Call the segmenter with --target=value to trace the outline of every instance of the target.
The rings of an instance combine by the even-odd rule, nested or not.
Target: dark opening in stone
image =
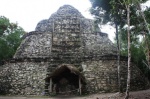
[[[50,85],[47,86],[48,92],[49,93],[64,94],[76,94],[80,92],[82,90],[82,86],[85,85],[84,77],[82,75],[78,69],[73,66],[67,65],[62,65],[57,68],[55,70],[50,76],[46,78],[46,82]],[[79,90],[80,88],[81,90]]]

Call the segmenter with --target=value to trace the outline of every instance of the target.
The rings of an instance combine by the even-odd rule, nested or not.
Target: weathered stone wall
[[[116,55],[116,48],[113,43],[112,43],[108,37],[109,36],[103,36],[100,34],[106,34],[104,33],[103,33],[99,32],[101,33],[91,34],[93,33],[88,34],[84,34],[84,36],[82,36],[84,41],[82,42],[86,45],[84,46],[83,47],[83,48],[85,55],[102,55],[100,56],[105,55]]]
[[[19,62],[15,63],[8,63],[3,66],[3,69],[0,70],[0,85],[1,89],[0,91],[4,93],[10,94],[21,95],[44,95],[45,81],[47,70],[48,63],[46,62]]]
[[[50,67],[50,62],[42,61],[31,61],[27,60],[29,61],[16,62],[12,63],[12,62],[5,64],[0,70],[0,93],[6,94],[23,95],[45,95],[45,88],[47,89],[49,85],[49,81],[45,81],[45,79],[49,73],[53,73],[53,72],[57,66],[53,67]],[[100,59],[102,60],[89,60],[82,62],[82,73],[85,77],[87,85],[86,86],[86,91],[88,91],[91,93],[102,91],[103,92],[113,92],[118,91],[118,86],[117,67],[117,60],[109,59],[111,60],[104,59]],[[144,76],[140,70],[133,64],[132,63],[131,74],[131,90],[137,90],[149,88],[149,84],[147,79]],[[124,91],[125,91],[126,86],[127,72],[127,61],[121,61],[121,84]]]
[[[100,60],[98,61],[87,61],[82,63],[83,71],[84,74],[86,79],[87,79],[87,88],[89,92],[94,92],[98,91],[107,92],[113,92],[118,91],[118,83],[117,66],[117,60]],[[148,88],[148,81],[144,76],[140,70],[133,64],[132,63],[131,74],[131,90],[136,90]],[[127,61],[121,61],[121,82],[123,90],[125,91],[126,86],[127,70]]]
[[[50,57],[51,55],[51,45],[52,47],[51,40],[51,33],[47,32],[46,33],[42,32],[41,32],[33,31],[35,32],[31,32],[27,34],[26,34],[20,46],[16,52],[16,55],[15,53],[14,58],[39,58]]]
[[[57,42],[68,41],[63,38],[69,37],[68,39],[69,41],[71,37],[72,38],[79,39],[81,40],[81,44],[80,51],[84,53],[84,55],[88,56],[91,55],[116,55],[116,48],[110,40],[106,34],[106,36],[100,35],[106,33],[96,33],[95,34],[89,33],[82,34],[78,37],[79,36],[75,34],[77,33],[71,33],[71,35],[66,33],[67,34],[60,35],[60,33],[55,33],[53,34],[54,38],[53,39],[53,44],[57,39]],[[23,40],[20,46],[16,52],[16,55],[15,53],[14,58],[44,58],[51,57],[52,53],[51,51],[52,49],[52,33],[46,32],[41,32],[33,31],[35,32],[31,32],[25,35],[24,34]],[[72,39],[73,42],[74,39]],[[77,37],[79,38],[76,38]]]
[[[82,14],[76,9],[73,7],[69,5],[65,5],[61,7],[60,7],[57,12],[56,12],[51,15],[49,19],[46,19],[39,22],[36,27],[35,31],[46,31],[53,32],[53,22],[59,17],[66,16],[70,16],[75,17],[84,18]]]
[[[24,35],[23,40],[15,55],[14,54],[14,58],[22,58],[47,57],[51,57],[52,52],[51,52],[53,44],[54,46],[55,44],[53,42],[57,41],[58,43],[59,41],[62,46],[61,42],[79,41],[77,40],[80,39],[81,45],[80,49],[81,53],[85,53],[83,54],[87,56],[92,55],[98,55],[96,54],[102,55],[106,55],[111,54],[116,55],[116,48],[112,42],[109,39],[107,35],[107,34],[99,32],[100,33],[95,32],[94,28],[94,24],[95,25],[93,20],[84,18],[80,12],[76,9],[73,7],[68,5],[64,5],[55,13],[51,15],[51,17],[47,20],[43,20],[38,23],[36,28],[34,32],[31,32]],[[73,42],[69,43],[71,44]]]
[[[15,55],[13,59],[18,61],[11,62],[6,63],[0,70],[0,93],[3,92],[3,93],[21,95],[44,95],[44,91],[45,87],[49,88],[49,81],[45,82],[45,78],[49,75],[54,71],[56,67],[62,64],[71,64],[76,67],[82,72],[82,69],[86,80],[87,80],[87,91],[91,92],[102,91],[108,92],[109,91],[117,91],[118,87],[117,80],[117,57],[116,48],[114,44],[110,41],[107,34],[99,32],[95,32],[94,27],[94,21],[89,19],[84,18],[78,10],[71,6],[65,5],[60,8],[56,13],[52,14],[50,18],[39,22],[35,30],[35,31],[28,33],[23,36],[23,40]],[[132,63],[132,71],[131,86],[133,90],[146,88],[148,82],[137,67]],[[127,61],[121,61],[121,82],[125,89],[126,84],[127,72]],[[24,60],[20,62],[19,60]],[[80,66],[82,62],[82,67]]]

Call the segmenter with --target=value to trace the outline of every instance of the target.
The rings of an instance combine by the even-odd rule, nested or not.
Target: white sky
[[[21,26],[24,30],[28,32],[33,31],[34,31],[36,26],[38,22],[44,19],[48,19],[52,13],[56,12],[60,6],[63,6],[64,4],[68,4],[73,6],[81,12],[84,16],[84,17],[89,18],[91,19],[92,17],[88,11],[91,6],[91,2],[90,4],[89,0],[0,0],[1,4],[0,5],[0,15],[4,16],[10,19],[10,21],[15,23],[17,22],[19,26]],[[102,30],[104,32],[111,34],[110,36],[110,39],[113,40],[114,34],[114,30],[113,28],[109,26],[110,27],[105,26]],[[111,30],[111,33],[110,32]]]
[[[73,6],[81,12],[84,16],[84,17],[88,18],[92,18],[92,17],[88,11],[91,6],[91,2],[90,4],[89,0],[0,0],[0,15],[4,16],[10,19],[11,22],[17,22],[19,26],[21,26],[24,30],[28,32],[33,31],[34,31],[36,26],[38,22],[44,19],[48,19],[52,13],[56,12],[60,6],[63,6],[64,4],[68,4]],[[109,34],[109,38],[113,41],[115,29],[113,27],[109,26],[102,26],[104,27],[100,30],[103,32],[105,32]]]
[[[0,15],[3,15],[10,19],[11,22],[16,22],[27,31],[27,32],[32,31],[35,29],[36,25],[40,20],[44,19],[48,19],[52,13],[56,12],[59,7],[65,5],[63,4],[68,4],[72,5],[80,11],[86,17],[90,18],[91,16],[89,14],[88,10],[91,5],[89,1],[87,0],[0,0],[1,3],[0,8]],[[84,3],[84,7],[83,5]]]

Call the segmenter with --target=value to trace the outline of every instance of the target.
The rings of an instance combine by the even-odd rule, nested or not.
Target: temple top
[[[111,54],[116,55],[116,48],[113,43],[109,39],[107,34],[105,33],[95,31],[95,25],[93,20],[85,18],[78,10],[73,7],[69,5],[65,5],[61,7],[55,13],[51,15],[49,19],[45,19],[39,22],[36,27],[35,31],[31,32],[28,33],[23,36],[23,40],[15,55],[14,54],[14,58],[27,58],[52,57],[52,55],[57,56],[53,54],[60,51],[64,52],[65,48],[67,53],[77,53],[80,55],[84,53],[85,57],[93,55],[91,56],[99,55],[97,56],[109,55]]]
[[[89,19],[84,18],[84,17],[77,9],[72,6],[68,5],[63,5],[65,6],[62,6],[54,13],[48,18],[50,19],[44,19],[40,21],[37,25],[35,29],[35,31],[45,31],[54,32],[52,30],[53,24],[57,19],[58,21],[58,18],[77,17],[79,20],[80,18],[80,20],[82,24],[81,24],[84,28],[86,24],[86,28],[91,24],[91,20]]]

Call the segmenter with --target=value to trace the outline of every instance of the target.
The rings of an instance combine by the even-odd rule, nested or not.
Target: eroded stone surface
[[[14,54],[14,58],[28,58],[26,57],[30,58],[45,57],[50,57],[51,53],[51,33],[46,33],[36,32],[32,32],[32,35],[26,37],[22,42],[15,55]]]
[[[92,85],[88,87],[88,90],[98,91],[107,92],[114,92],[118,91],[118,87],[117,70],[117,60],[101,60],[99,61],[87,61],[83,63],[82,62],[83,70],[84,74],[87,79],[89,85]],[[144,76],[140,70],[132,63],[131,72],[131,90],[135,90],[144,89],[147,87],[148,87],[148,81]],[[120,71],[121,69],[121,86],[123,91],[127,90],[126,89],[127,70],[127,61],[121,61],[120,66],[121,66]]]
[[[91,93],[100,91],[105,92],[112,92],[118,90],[117,65],[117,59],[116,48],[114,44],[110,41],[107,34],[99,32],[95,32],[94,27],[94,21],[89,19],[84,18],[78,10],[71,6],[66,5],[59,8],[57,12],[51,15],[49,19],[41,20],[37,25],[35,31],[28,33],[23,36],[23,40],[20,46],[17,50],[15,55],[13,59],[5,63],[0,69],[0,93],[8,94],[23,95],[45,95],[45,91],[46,92],[50,93],[49,89],[50,85],[50,76],[55,70],[59,66],[63,64],[67,64],[73,66],[78,69],[85,78],[85,81],[82,81],[83,89]],[[132,63],[132,68],[131,85],[133,90],[145,89],[148,85],[148,81],[143,75],[139,69]],[[122,86],[126,86],[127,65],[127,61],[126,57],[121,57],[121,80]]]
[[[15,63],[10,63],[6,64],[3,68],[3,70],[0,70],[0,90],[2,94],[4,91],[4,89],[7,94],[20,95],[43,95],[44,93],[45,80],[48,64],[47,62],[19,62]],[[4,73],[6,74],[3,74]]]
[[[68,34],[72,34],[71,36],[77,35],[77,32],[79,31],[80,35],[79,34],[79,39],[81,39],[81,47],[84,52],[86,55],[93,54],[104,55],[111,54],[116,55],[116,48],[112,42],[110,40],[107,35],[101,35],[106,33],[104,33],[98,32],[100,33],[95,33],[94,26],[94,22],[93,20],[84,18],[78,10],[73,7],[68,5],[63,5],[65,6],[60,7],[56,13],[52,14],[50,18],[40,21],[37,25],[35,32],[31,32],[25,35],[24,38],[24,39],[21,45],[18,49],[14,57],[15,58],[19,58],[30,57],[28,58],[35,57],[50,57],[51,54],[52,34],[55,35],[55,39],[59,42],[65,38],[66,38],[66,35],[60,35],[61,32],[65,32]],[[68,29],[76,29],[78,28],[80,30],[76,31],[71,31]]]

